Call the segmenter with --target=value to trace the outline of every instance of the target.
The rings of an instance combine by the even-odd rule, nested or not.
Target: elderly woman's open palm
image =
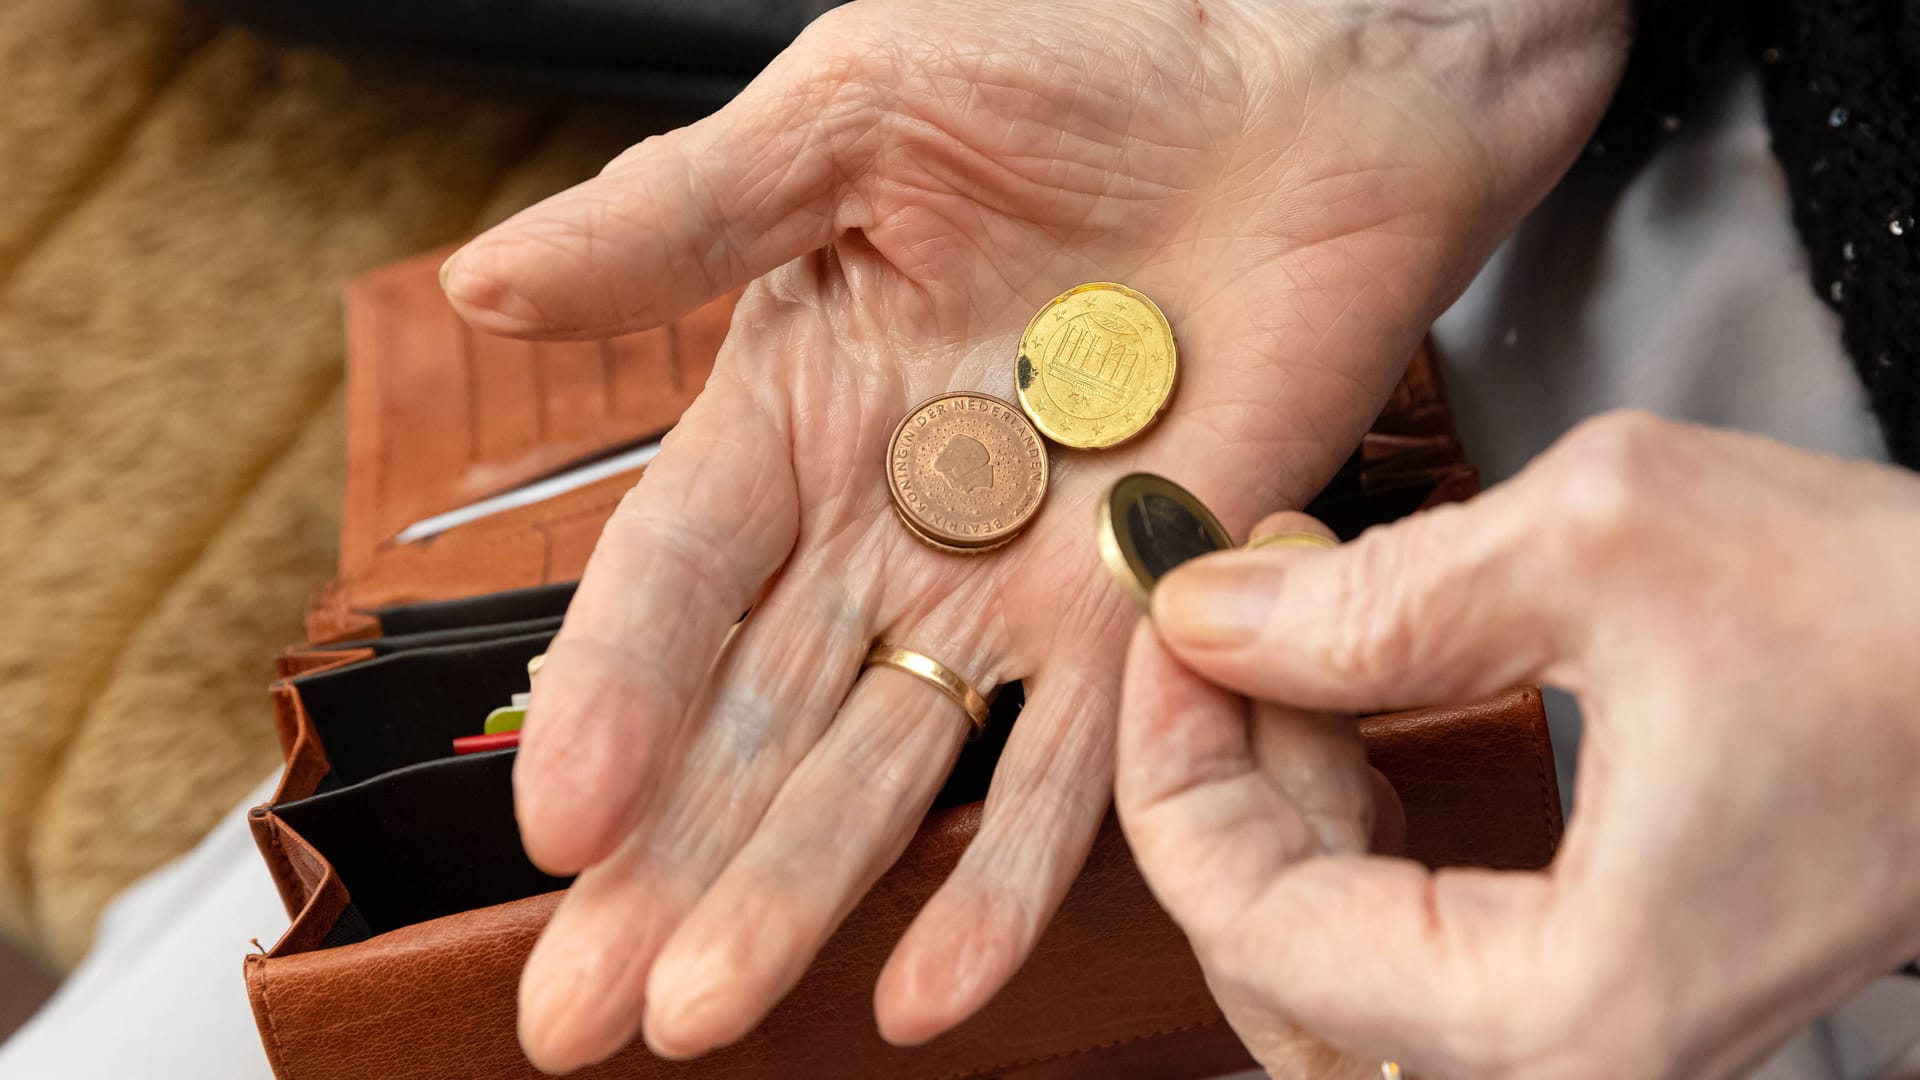
[[[1094,499],[1119,474],[1146,468],[1187,483],[1234,528],[1310,497],[1353,448],[1430,320],[1567,161],[1596,117],[1619,56],[1610,24],[1537,30],[1505,16],[1404,26],[1358,7],[1193,0],[862,0],[819,21],[730,106],[698,124],[639,144],[590,181],[522,214],[457,254],[445,273],[449,295],[475,326],[512,335],[596,338],[659,324],[728,289],[748,285],[709,383],[607,528],[544,670],[516,770],[517,808],[527,849],[545,868],[581,874],[529,962],[522,989],[522,1039],[537,1064],[568,1069],[610,1054],[641,1030],[659,1053],[691,1055],[742,1037],[792,985],[829,933],[911,836],[970,728],[962,712],[921,681],[861,661],[878,638],[936,657],[981,690],[1024,679],[1029,701],[1000,761],[979,836],[892,956],[875,995],[881,1031],[896,1042],[924,1040],[967,1017],[1017,970],[1077,870],[1109,800],[1116,701],[1133,608],[1101,570],[1094,541]],[[1121,280],[1159,302],[1179,341],[1180,377],[1169,409],[1144,436],[1109,451],[1052,450],[1052,489],[1029,530],[1004,549],[966,557],[923,545],[894,517],[883,464],[892,428],[922,398],[960,388],[1012,398],[1016,339],[1039,304],[1088,280]],[[1542,88],[1579,102],[1570,115],[1540,116]],[[1497,78],[1481,61],[1497,49],[1512,69]]]

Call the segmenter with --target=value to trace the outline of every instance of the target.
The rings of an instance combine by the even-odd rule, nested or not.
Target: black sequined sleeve
[[[1760,6],[1750,30],[1758,49],[1774,150],[1787,174],[1795,223],[1806,247],[1812,286],[1842,316],[1844,342],[1885,431],[1893,459],[1920,468],[1920,234],[1914,217],[1920,210],[1920,0],[1797,0]]]
[[[1615,100],[1587,149],[1585,166],[1628,171],[1637,168],[1665,137],[1684,126],[1736,64],[1759,67],[1774,147],[1788,180],[1794,222],[1806,249],[1811,288],[1842,316],[1844,342],[1898,462],[1920,469],[1920,234],[1914,219],[1920,212],[1920,0],[1640,0],[1632,55]]]

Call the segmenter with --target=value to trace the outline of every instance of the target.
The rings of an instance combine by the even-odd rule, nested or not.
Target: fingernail
[[[1153,596],[1153,621],[1160,634],[1172,644],[1215,648],[1243,646],[1257,637],[1269,620],[1272,604],[1284,570],[1269,557],[1257,560],[1208,558],[1179,568],[1160,583]]]
[[[460,249],[453,253],[440,265],[438,273],[438,281],[444,293],[446,289],[451,271],[455,263],[460,257]]]

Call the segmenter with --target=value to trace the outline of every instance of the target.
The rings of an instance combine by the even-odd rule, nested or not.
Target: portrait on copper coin
[[[955,489],[964,494],[992,486],[993,474],[991,454],[981,442],[967,435],[955,434],[948,442],[934,462],[934,467]]]

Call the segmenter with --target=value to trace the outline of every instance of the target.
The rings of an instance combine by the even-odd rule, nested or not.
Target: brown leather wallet
[[[309,611],[310,641],[283,654],[271,702],[288,764],[272,802],[251,812],[253,832],[294,922],[268,953],[246,957],[248,991],[271,1064],[279,1078],[536,1077],[515,1040],[515,985],[525,957],[565,887],[527,862],[511,817],[511,750],[452,758],[449,743],[525,683],[525,662],[549,642],[600,527],[637,473],[628,472],[404,544],[398,536],[408,524],[659,434],[697,392],[727,322],[725,301],[668,328],[608,344],[521,346],[491,340],[460,327],[439,295],[434,254],[371,273],[349,288],[350,464],[340,578],[318,592]],[[662,1062],[637,1045],[580,1076],[647,1078],[1156,1078],[1209,1077],[1251,1064],[1212,1001],[1186,941],[1146,891],[1115,822],[1105,822],[1082,873],[1025,967],[978,1015],[931,1043],[907,1051],[880,1041],[871,1016],[871,991],[887,952],[972,839],[998,745],[986,737],[970,745],[914,841],[828,942],[799,985],[745,1041],[693,1062]],[[1476,705],[1371,718],[1362,724],[1371,759],[1398,789],[1408,814],[1407,854],[1427,863],[1534,869],[1550,861],[1561,831],[1558,791],[1538,692],[1526,687]],[[1374,430],[1310,509],[1345,533],[1477,490],[1477,478],[1455,439],[1430,356],[1421,352]],[[1020,705],[1016,687],[995,701],[1000,738]],[[513,393],[499,393],[494,378],[518,379]]]

